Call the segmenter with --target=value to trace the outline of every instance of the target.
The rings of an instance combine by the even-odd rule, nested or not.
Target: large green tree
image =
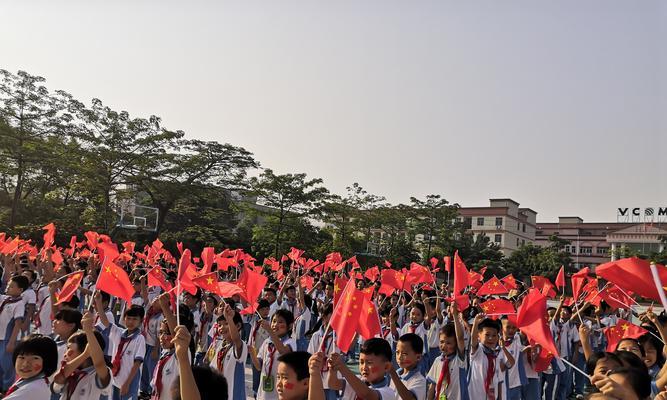
[[[439,195],[430,194],[426,196],[425,200],[421,200],[414,197],[410,197],[410,202],[409,209],[411,218],[410,225],[412,236],[422,235],[421,248],[424,260],[430,260],[435,246],[442,252],[443,249],[450,247],[458,230],[458,223],[456,218],[458,214],[458,204],[450,205],[448,201]]]

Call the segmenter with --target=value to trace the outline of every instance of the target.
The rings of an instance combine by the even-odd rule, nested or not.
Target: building
[[[484,233],[490,240],[498,245],[505,256],[509,256],[513,251],[526,244],[535,242],[536,222],[537,213],[529,208],[521,208],[519,203],[511,199],[503,198],[499,199],[489,199],[489,207],[461,207],[459,211],[460,219],[463,223],[465,228],[476,236]]]
[[[547,246],[552,235],[570,242],[565,248],[571,255],[575,268],[581,268],[585,266],[595,266],[613,260],[620,248],[626,248],[646,254],[663,251],[665,246],[660,237],[667,236],[667,223],[607,222],[585,222],[579,217],[559,217],[559,221],[555,223],[538,223],[535,236],[537,245]]]

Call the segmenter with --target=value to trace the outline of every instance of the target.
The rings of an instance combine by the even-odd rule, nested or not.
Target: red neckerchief
[[[18,389],[18,384],[22,382],[24,380],[22,379],[17,379],[10,387],[5,394],[3,398],[8,396],[13,393]],[[47,385],[49,384],[48,380],[46,377],[42,377]],[[29,381],[36,380],[37,380],[39,376],[37,377],[28,379]]]
[[[22,298],[20,296],[16,298],[12,298],[10,297],[5,299],[0,306],[0,314],[2,313],[6,305],[11,304],[17,303],[17,302],[22,300]]]
[[[276,347],[275,346],[271,341],[268,345],[269,358],[270,360],[268,370],[266,376],[270,376],[272,372],[272,368],[274,363],[274,357],[273,357],[276,351]]]
[[[82,379],[87,375],[87,371],[79,369],[75,369],[69,377],[66,378],[66,395],[65,400],[69,400],[72,396],[75,391],[77,386]]]
[[[42,326],[41,319],[41,312],[46,300],[50,297],[49,296],[45,296],[41,301],[41,302],[35,314],[35,318],[34,320],[36,329]]]
[[[157,367],[156,376],[155,387],[156,385],[156,390],[153,394],[152,399],[159,399],[162,389],[162,375],[164,366],[169,359],[174,355],[174,352],[169,352],[162,355],[159,360]]]
[[[487,367],[485,383],[485,393],[490,396],[490,390],[495,372],[495,361],[497,357],[496,353],[492,354],[485,352],[484,353],[487,358]]]
[[[155,316],[161,314],[161,310],[153,310],[153,307],[149,307],[149,308],[148,312],[143,321],[143,329],[142,331],[145,337],[148,335],[150,320]]]
[[[446,381],[448,387],[450,383],[450,376],[449,365],[450,361],[449,357],[443,355],[443,363],[440,375],[437,383],[435,399],[438,400],[442,389],[442,385],[443,381]]]
[[[223,375],[224,367],[224,359],[231,348],[232,346],[230,343],[229,345],[225,345],[218,351],[216,361],[217,368],[221,375],[222,373]]]
[[[121,340],[119,344],[115,355],[112,362],[112,373],[114,377],[117,375],[120,369],[121,362],[125,347],[132,339],[132,337],[121,337]]]
[[[409,326],[409,328],[411,332],[411,333],[415,333],[416,330],[418,326],[418,324],[415,324],[417,325],[411,323]]]

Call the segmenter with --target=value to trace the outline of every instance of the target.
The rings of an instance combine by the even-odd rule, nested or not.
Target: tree
[[[559,240],[551,240],[550,245],[545,247],[538,246],[530,243],[522,246],[504,260],[503,265],[507,273],[512,273],[517,277],[521,277],[527,279],[532,275],[539,275],[547,277],[554,281],[561,266],[571,271],[571,259],[568,253],[561,249],[562,242]]]
[[[252,179],[249,194],[256,197],[258,206],[247,206],[247,211],[253,215],[264,218],[265,227],[273,239],[272,252],[277,258],[285,249],[283,245],[287,236],[302,223],[302,219],[315,216],[320,212],[322,206],[327,199],[329,194],[328,190],[321,186],[322,179],[307,179],[305,173],[277,175],[270,169],[265,169],[260,176]]]
[[[501,263],[504,257],[498,244],[490,241],[490,238],[483,233],[476,236],[469,232],[466,232],[457,234],[453,243],[454,247],[449,254],[458,251],[459,255],[469,268],[479,269],[485,266],[489,267],[489,272],[493,273],[497,275],[503,273]]]
[[[440,195],[427,195],[425,200],[420,200],[414,197],[410,198],[410,210],[411,221],[410,226],[413,238],[418,234],[423,235],[423,259],[428,260],[431,258],[433,247],[437,246],[441,249],[446,247],[453,240],[457,225],[456,218],[458,214],[458,204],[450,205],[448,201],[440,196]]]

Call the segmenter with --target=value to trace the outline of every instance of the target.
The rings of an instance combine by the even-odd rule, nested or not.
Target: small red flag
[[[555,284],[557,288],[564,288],[565,286],[565,279],[564,266],[561,266],[561,267],[555,281]]]
[[[445,265],[445,271],[449,273],[451,270],[451,258],[450,256],[446,256],[442,259],[444,259]]]
[[[43,238],[44,244],[42,248],[44,249],[52,247],[54,242],[55,236],[56,227],[55,226],[52,222],[41,228],[46,231],[43,236]]]
[[[587,277],[588,277],[589,269],[587,266],[571,276],[572,287],[573,289],[573,296],[575,300],[578,300],[581,293],[581,289]]]
[[[495,275],[486,282],[478,289],[476,294],[479,296],[508,294],[509,291],[501,282]]]
[[[431,267],[431,269],[435,269],[436,268],[439,261],[436,257],[432,257],[429,261],[430,261]]]
[[[512,274],[510,274],[501,279],[501,281],[505,287],[511,290],[512,289],[517,289],[517,285],[515,279]]]
[[[648,332],[647,330],[641,327],[619,318],[616,325],[611,327],[606,328],[603,330],[608,343],[606,350],[607,352],[611,352],[615,351],[618,344],[622,339],[637,339]]]
[[[220,295],[219,290],[218,279],[217,272],[211,272],[194,278],[192,281],[194,284],[203,290],[208,292],[213,293]]]
[[[61,289],[56,295],[56,302],[53,304],[57,305],[70,300],[78,289],[80,285],[84,275],[84,271],[77,271],[68,277]]]
[[[12,253],[17,251],[20,243],[20,240],[18,236],[12,240],[6,243],[5,244],[5,245],[0,252],[1,253],[5,255],[8,255]]]
[[[262,291],[268,282],[268,278],[260,273],[254,271],[248,268],[244,268],[236,284],[244,291],[240,294],[246,301],[252,305],[256,303]]]
[[[305,275],[300,278],[300,285],[308,290],[311,290],[313,287],[315,282],[313,277],[308,275]]]
[[[364,291],[364,297],[360,316],[358,333],[366,340],[370,339],[382,333],[381,323],[377,307],[371,299],[372,295],[372,290],[370,291]]]
[[[359,323],[363,303],[364,295],[361,291],[356,289],[356,284],[354,279],[350,279],[344,289],[338,303],[334,306],[334,310],[330,322],[330,327],[336,334],[336,343],[340,350],[344,353],[348,351],[354,339]]]
[[[546,297],[539,292],[539,290],[531,289],[526,296],[518,310],[517,321],[517,326],[528,338],[533,340],[541,346],[543,350],[556,356],[558,353],[550,330],[546,318]]]
[[[88,231],[83,234],[86,238],[87,244],[90,250],[95,250],[97,247],[99,240],[99,234],[96,232],[92,231]]]
[[[459,256],[456,250],[454,257],[454,280],[453,291],[454,297],[464,291],[469,284],[469,276],[468,271],[463,261]]]
[[[126,272],[120,267],[107,259],[101,269],[97,283],[96,288],[109,294],[124,299],[127,303],[131,303],[132,297],[135,292],[134,288]]]
[[[333,300],[334,302],[334,306],[337,304],[342,294],[342,293],[348,282],[347,278],[337,276],[334,281],[334,296]]]
[[[182,293],[183,289],[193,295],[195,295],[197,291],[197,288],[192,281],[197,275],[195,265],[190,262],[191,253],[189,249],[185,249],[181,257],[179,262],[178,275],[177,281],[180,282],[180,291],[176,294],[180,295]]]
[[[492,314],[492,317],[496,317],[496,318],[503,314],[515,314],[516,310],[514,309],[514,305],[510,301],[502,299],[493,299],[480,304],[480,306],[485,314],[490,315]]]
[[[379,268],[378,266],[374,266],[365,271],[364,276],[372,282],[375,282],[377,278],[380,274]]]
[[[660,301],[660,297],[658,293],[656,285],[651,273],[650,262],[636,257],[632,257],[614,261],[597,266],[595,271],[598,276],[616,285],[627,292],[632,292],[638,295],[646,298]],[[659,277],[662,282],[667,282],[667,269],[664,265],[655,264]]]
[[[202,251],[201,255],[201,259],[203,260],[204,265],[203,269],[201,273],[204,274],[211,272],[213,263],[214,263],[214,259],[215,255],[213,247],[205,247]]]
[[[133,254],[135,250],[135,242],[129,241],[127,241],[122,243],[123,248],[125,253]]]
[[[615,285],[611,284],[611,285],[605,288],[599,292],[599,297],[607,303],[612,309],[616,309],[620,308],[625,309],[630,309],[633,302],[632,298],[629,297]]]
[[[62,264],[64,260],[61,253],[58,249],[55,249],[52,254],[51,256],[51,260],[54,266],[54,271],[56,272],[60,269]]]
[[[148,287],[161,287],[166,293],[172,289],[172,285],[165,278],[159,266],[157,266],[150,269],[147,274],[148,276]]]

